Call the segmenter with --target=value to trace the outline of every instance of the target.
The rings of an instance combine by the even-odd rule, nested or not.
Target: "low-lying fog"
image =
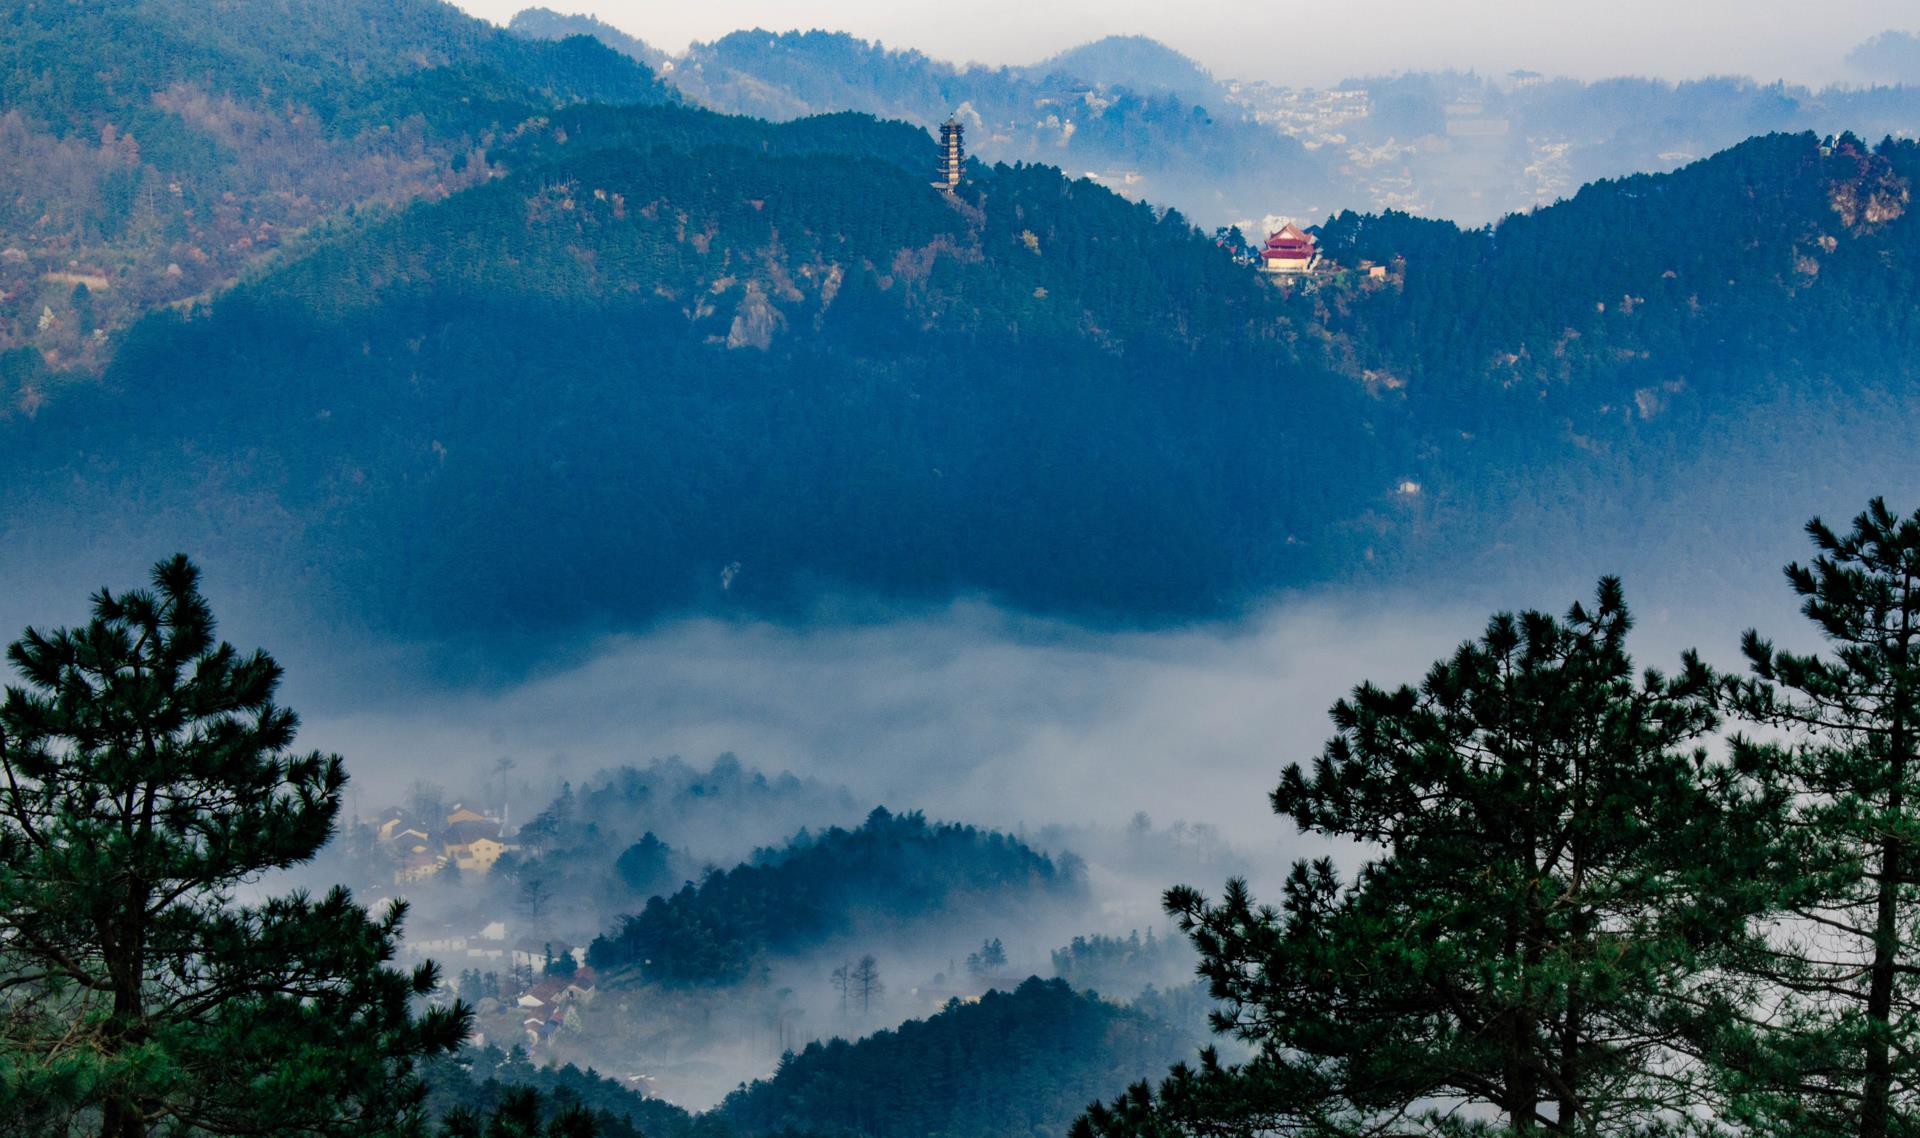
[[[730,751],[751,767],[843,783],[868,801],[1011,830],[1057,823],[1121,825],[1141,810],[1162,821],[1210,822],[1236,844],[1271,856],[1293,837],[1269,812],[1264,796],[1286,763],[1313,759],[1327,733],[1326,709],[1360,681],[1417,682],[1430,663],[1482,629],[1489,609],[1407,596],[1296,597],[1244,622],[1171,631],[1097,633],[971,604],[888,623],[822,629],[692,620],[606,641],[585,662],[502,690],[414,696],[374,710],[308,709],[305,743],[346,755],[360,806],[369,812],[397,798],[410,780],[424,776],[452,788],[463,770],[477,778],[507,757],[540,794],[610,766],[677,754],[699,765]],[[1640,604],[1636,654],[1643,666],[1671,667],[1679,649],[1693,644],[1729,665],[1742,624],[1733,619],[1701,629],[1684,608]],[[1792,615],[1784,594],[1753,618],[1786,635]],[[1563,590],[1515,600],[1559,613],[1582,593]]]
[[[1123,824],[1136,813],[1212,822],[1237,843],[1269,850],[1285,834],[1265,806],[1264,793],[1286,762],[1311,758],[1325,732],[1327,706],[1363,677],[1410,679],[1479,624],[1483,614],[1437,611],[1388,617],[1378,605],[1314,600],[1239,625],[1167,632],[1102,634],[1015,618],[978,604],[883,625],[801,629],[695,620],[607,641],[587,663],[502,691],[453,694],[373,711],[309,713],[306,742],[347,755],[361,803],[371,809],[397,797],[423,771],[445,784],[463,769],[481,773],[510,756],[521,774],[544,776],[546,790],[606,767],[674,754],[699,764],[730,751],[750,766],[843,783],[870,802],[1008,829],[1060,823]]]

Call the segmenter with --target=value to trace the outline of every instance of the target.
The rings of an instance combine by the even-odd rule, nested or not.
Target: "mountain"
[[[576,787],[569,783],[549,805],[521,827],[517,839],[529,856],[556,856],[577,861],[593,848],[623,847],[649,833],[707,860],[737,860],[759,847],[776,843],[803,826],[856,821],[867,812],[846,788],[784,773],[770,777],[726,754],[702,770],[675,758],[607,771]]]
[[[1663,549],[1662,571],[1728,572],[1701,563],[1716,554],[1732,563],[1754,541],[1755,519],[1768,517],[1783,538],[1795,520],[1866,496],[1876,483],[1892,494],[1920,490],[1885,460],[1915,423],[1905,395],[1913,381],[1920,233],[1912,212],[1920,144],[1888,141],[1874,148],[1846,135],[1829,147],[1808,134],[1763,137],[1669,175],[1644,175],[1591,185],[1564,204],[1475,231],[1408,217],[1343,214],[1324,227],[1324,248],[1342,261],[1404,257],[1405,283],[1329,312],[1322,326],[1356,372],[1403,402],[1432,449],[1445,447],[1455,487],[1471,487],[1475,525],[1494,524],[1504,536],[1481,553],[1516,567],[1550,547],[1588,548],[1633,542]],[[1434,501],[1425,523],[1446,528],[1469,521]],[[1806,466],[1818,470],[1809,480],[1783,483],[1765,472]]]
[[[774,123],[666,102],[640,65],[577,39],[546,44],[474,31],[491,73],[550,51],[590,51],[655,92],[652,103],[531,106],[526,82],[501,114],[464,96],[419,113],[419,138],[467,139],[472,183],[331,219],[270,258],[231,241],[196,289],[252,265],[244,283],[114,333],[97,377],[42,349],[0,354],[0,475],[36,490],[32,509],[0,518],[9,546],[46,559],[50,577],[85,570],[106,550],[189,548],[253,596],[282,596],[325,625],[442,646],[535,645],[679,612],[800,615],[831,595],[935,604],[964,593],[1082,620],[1134,623],[1230,614],[1285,589],[1332,582],[1462,582],[1594,569],[1594,548],[1625,539],[1702,573],[1738,573],[1755,540],[1876,488],[1897,494],[1912,349],[1913,144],[1767,135],[1672,173],[1598,183],[1554,206],[1479,229],[1388,213],[1339,213],[1321,233],[1333,260],[1388,269],[1276,287],[1185,221],[1044,165],[974,165],[955,196],[928,186],[934,143],[921,127],[846,112]],[[103,331],[114,296],[30,256],[0,254],[1,286],[40,297],[48,337]],[[364,75],[401,73],[458,91],[480,64],[406,71],[411,32],[369,56]],[[1771,487],[1761,474],[1809,444],[1833,451],[1817,482]],[[369,101],[422,88],[370,80],[341,88],[329,122],[356,122]],[[253,179],[280,134],[264,131],[207,167]],[[222,194],[183,212],[255,222]],[[351,38],[312,46],[311,84]],[[193,245],[136,245],[192,265]],[[789,40],[800,67],[825,47]]]
[[[480,156],[491,142],[544,111],[575,102],[660,103],[674,97],[646,68],[586,38],[540,44],[493,28],[438,0],[73,0],[59,3],[12,3],[0,10],[0,205],[0,352],[30,346],[58,367],[98,368],[112,355],[122,329],[153,308],[194,302],[228,287],[245,271],[300,247],[313,227],[340,223],[353,210],[443,196],[488,176]]]
[[[1185,223],[1044,167],[977,167],[953,199],[926,186],[932,143],[921,131],[850,115],[775,124],[660,106],[562,109],[484,156],[501,173],[486,184],[355,227],[193,313],[153,316],[130,335],[106,376],[0,422],[8,480],[50,488],[7,537],[83,532],[102,546],[187,545],[260,587],[312,598],[328,620],[445,643],[547,638],[683,610],[802,613],[824,594],[932,600],[979,591],[1025,609],[1131,622],[1225,613],[1287,587],[1330,581],[1461,581],[1591,570],[1593,550],[1640,536],[1653,564],[1739,578],[1754,542],[1789,534],[1806,515],[1905,485],[1884,460],[1916,424],[1901,394],[1913,371],[1914,143],[1823,148],[1813,135],[1768,136],[1670,174],[1597,184],[1563,204],[1477,230],[1395,214],[1337,216],[1322,237],[1339,262],[1381,261],[1389,275],[1277,289]],[[1831,456],[1816,482],[1776,487],[1762,474],[1811,446]],[[12,359],[10,406],[50,382],[32,359]]]
[[[659,64],[689,97],[716,109],[779,119],[853,109],[931,127],[959,108],[978,154],[993,161],[1040,161],[1095,175],[1124,194],[1179,209],[1209,225],[1255,225],[1274,215],[1319,216],[1338,206],[1412,212],[1478,224],[1559,200],[1594,180],[1677,168],[1760,134],[1803,132],[1907,136],[1920,109],[1920,85],[1811,88],[1731,76],[1676,82],[1627,77],[1586,82],[1519,71],[1507,76],[1433,71],[1356,77],[1325,90],[1215,77],[1167,45],[1139,36],[1110,36],[1022,68],[964,67],[828,32],[777,34],[739,32]],[[1883,82],[1914,82],[1904,63],[1912,37],[1887,32],[1854,52],[1855,68]],[[543,35],[582,31],[630,53],[632,40],[610,27],[532,12],[527,27]]]
[[[1157,41],[1143,36],[1111,36],[1060,53],[1026,70],[1037,78],[1058,75],[1109,88],[1124,88],[1140,93],[1170,93],[1203,104],[1214,104],[1226,94],[1209,71],[1190,58]]]
[[[597,970],[667,987],[701,987],[736,983],[754,978],[770,955],[790,955],[816,950],[835,937],[876,928],[896,936],[917,921],[935,917],[949,923],[976,907],[1007,921],[1027,902],[1059,903],[1076,896],[1083,885],[1075,871],[1005,835],[954,824],[930,824],[919,814],[894,815],[877,808],[860,827],[802,834],[782,848],[764,850],[752,861],[649,901],[639,914],[624,918],[616,930],[593,941],[587,960]]]
[[[427,1064],[428,1111],[437,1117],[458,1107],[490,1113],[516,1088],[536,1088],[557,1108],[578,1106],[591,1112],[607,1138],[746,1138],[773,1134],[887,1137],[936,1133],[956,1136],[1061,1133],[1087,1104],[1190,1056],[1196,1045],[1191,1010],[1159,997],[1126,1008],[1071,989],[1063,982],[1029,979],[1010,992],[990,991],[975,1002],[954,1001],[930,1016],[851,1042],[838,1038],[786,1054],[767,1077],[739,1087],[717,1109],[697,1115],[588,1068],[530,1063],[522,1050],[504,1051],[497,1045],[475,1046]],[[1161,1017],[1162,1011],[1180,1015],[1179,1024]]]
[[[932,127],[956,112],[967,127],[970,151],[991,162],[1042,161],[1090,175],[1130,196],[1173,205],[1215,223],[1279,210],[1324,211],[1337,199],[1323,162],[1296,142],[1250,121],[1202,71],[1170,50],[1142,38],[1101,41],[1032,68],[962,67],[839,33],[751,30],[693,46],[663,72],[688,98],[711,109],[778,120],[850,110]],[[609,28],[572,23],[618,49],[628,38]],[[561,24],[530,14],[527,34],[549,34]]]
[[[675,891],[683,881],[699,876],[703,866],[738,862],[758,848],[777,844],[804,827],[857,822],[866,812],[847,789],[787,774],[770,777],[745,767],[733,756],[723,756],[703,771],[675,759],[605,772],[576,788],[571,784],[518,831],[514,870],[521,880],[538,880],[559,911],[579,912],[581,927],[599,927],[614,906],[637,907],[657,893]]]
[[[837,1039],[785,1057],[774,1074],[734,1093],[714,1112],[742,1135],[824,1135],[894,1138],[931,1134],[961,1138],[1064,1133],[1092,1096],[1115,1093],[1146,1073],[1190,1056],[1193,1047],[1186,1034],[1144,1014],[1071,991],[1065,982],[1029,979],[1012,992],[990,992],[972,1004],[954,1001],[936,1015],[851,1043]]]
[[[1255,82],[1230,82],[1229,95],[1240,112],[1315,149],[1357,208],[1404,211],[1479,225],[1563,199],[1593,181],[1645,172],[1669,172],[1758,135],[1812,131],[1824,135],[1850,130],[1871,138],[1908,135],[1920,105],[1920,87],[1835,87],[1815,89],[1727,76],[1678,82],[1626,77],[1587,82],[1522,72],[1500,78],[1444,71],[1353,78],[1329,90],[1303,90]]]
[[[1129,614],[1212,609],[1256,582],[1303,578],[1346,544],[1337,527],[1398,476],[1397,459],[1359,445],[1371,427],[1363,391],[1301,358],[1302,328],[1282,316],[1279,294],[1182,222],[1045,167],[983,169],[959,199],[927,187],[933,143],[923,133],[848,115],[776,125],[674,107],[564,109],[485,157],[502,175],[473,189],[359,226],[225,295],[206,312],[158,315],[130,334],[105,377],[6,423],[12,476],[59,481],[35,522],[89,516],[101,542],[181,542],[319,597],[353,598],[335,617],[435,636],[534,634],[714,603],[778,609],[835,587],[929,598],[982,587],[1042,607]],[[25,374],[6,401],[16,406],[50,380]],[[127,493],[149,500],[132,514],[111,505]]]
[[[538,40],[562,40],[576,36],[587,36],[622,54],[639,61],[657,73],[670,68],[672,59],[667,53],[589,15],[560,13],[544,8],[530,8],[517,13],[509,22],[508,30],[517,35]]]

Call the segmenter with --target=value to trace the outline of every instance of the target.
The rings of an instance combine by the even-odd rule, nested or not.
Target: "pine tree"
[[[1811,565],[1791,564],[1784,572],[1804,611],[1832,647],[1827,656],[1786,653],[1750,630],[1743,645],[1753,676],[1728,684],[1734,707],[1773,737],[1735,740],[1742,762],[1780,778],[1796,804],[1790,825],[1782,829],[1784,859],[1796,870],[1783,895],[1784,919],[1772,923],[1767,953],[1755,957],[1756,973],[1778,992],[1771,1015],[1735,1034],[1725,1059],[1746,1120],[1773,1133],[1880,1137],[1914,1133],[1920,1101],[1920,909],[1915,903],[1920,885],[1920,711],[1920,514],[1899,518],[1876,498],[1842,536],[1815,518],[1806,528],[1819,552]]]
[[[1310,832],[1373,850],[1355,877],[1345,878],[1331,858],[1294,865],[1279,910],[1257,905],[1244,881],[1232,881],[1217,904],[1184,886],[1166,900],[1200,951],[1213,996],[1225,1004],[1214,1025],[1257,1047],[1253,1060],[1233,1067],[1208,1054],[1200,1070],[1178,1069],[1155,1096],[1144,1087],[1081,1120],[1080,1136],[1263,1132],[1298,1127],[1302,1133],[1454,1133],[1489,1115],[1509,1134],[1639,1134],[1659,1124],[1682,1129],[1710,1090],[1693,1045],[1738,1010],[1742,993],[1709,970],[1743,941],[1745,919],[1767,900],[1761,832],[1775,804],[1729,764],[1711,762],[1697,744],[1715,725],[1711,674],[1691,657],[1678,677],[1635,673],[1624,643],[1631,623],[1618,581],[1606,579],[1591,610],[1576,604],[1562,622],[1540,613],[1495,616],[1483,636],[1434,666],[1419,689],[1362,686],[1332,709],[1337,732],[1311,770],[1290,766],[1271,798],[1276,811]]]
[[[244,1134],[271,1132],[382,1134],[396,1132],[413,1117],[421,1092],[411,1064],[459,1045],[470,1017],[464,1005],[413,1016],[408,1003],[435,987],[431,964],[405,973],[392,968],[404,905],[374,919],[341,888],[317,899],[298,893],[241,905],[234,900],[239,884],[310,859],[331,834],[346,776],[338,756],[292,753],[297,717],[273,701],[282,670],[265,652],[244,655],[214,639],[214,623],[191,563],[178,556],[155,567],[152,591],[97,594],[88,626],[44,634],[29,628],[7,654],[22,683],[8,688],[0,719],[0,1101],[15,1118],[41,1118],[41,1131],[65,1132],[58,1119],[88,1118],[104,1138],[140,1138],[151,1133]]]
[[[991,978],[1001,973],[1007,965],[1007,958],[1003,944],[998,937],[983,941],[980,950],[969,954],[966,961],[969,973],[978,978]]]
[[[449,1112],[437,1129],[437,1138],[595,1138],[601,1132],[593,1115],[580,1105],[573,1104],[551,1109],[544,1103],[538,1091],[530,1087],[514,1087],[504,1091],[498,1105],[489,1113],[461,1106]]]

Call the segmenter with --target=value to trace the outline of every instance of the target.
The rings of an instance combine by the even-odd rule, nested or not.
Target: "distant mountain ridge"
[[[931,127],[957,111],[969,131],[969,149],[987,161],[1040,161],[1089,174],[1126,193],[1212,216],[1256,215],[1281,204],[1305,212],[1325,211],[1336,199],[1324,163],[1293,141],[1251,123],[1199,66],[1162,45],[1140,37],[1116,37],[1070,51],[1028,68],[956,66],[916,51],[891,49],[846,34],[822,31],[774,33],[754,28],[695,45],[660,68],[688,98],[711,109],[778,120],[849,110]],[[599,36],[609,45],[648,57],[630,38],[605,26],[531,13],[511,26],[525,34],[547,36],[576,31]]]
[[[1204,105],[1218,103],[1226,93],[1211,73],[1189,57],[1148,36],[1108,36],[1059,53],[1025,69],[1034,76],[1062,75],[1103,87],[1130,89],[1140,93],[1169,93],[1182,96]]]
[[[641,62],[657,73],[671,62],[670,54],[589,15],[560,13],[546,8],[529,8],[515,14],[507,26],[509,31],[528,38],[542,40],[560,40],[576,36],[587,36],[599,41],[608,47]]]
[[[756,29],[695,46],[671,64],[670,79],[690,97],[717,110],[776,118],[852,109],[931,126],[956,107],[971,110],[979,153],[990,160],[1044,161],[1077,173],[1096,173],[1121,193],[1180,209],[1209,225],[1256,224],[1271,215],[1316,218],[1341,208],[1408,211],[1477,224],[1558,200],[1596,179],[1671,170],[1762,133],[1809,131],[1910,137],[1920,116],[1920,79],[1910,35],[1890,31],[1855,50],[1853,66],[1877,80],[1908,86],[1808,88],[1727,76],[1675,83],[1630,77],[1583,82],[1524,72],[1502,77],[1452,72],[1360,75],[1326,90],[1213,76],[1189,57],[1144,36],[1109,36],[1026,67],[965,67],[823,31],[776,34]],[[602,26],[606,42],[618,47],[628,38]],[[565,27],[592,34],[593,26],[576,20]]]

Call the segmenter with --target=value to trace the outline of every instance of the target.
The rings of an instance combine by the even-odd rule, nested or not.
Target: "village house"
[[[450,865],[461,871],[487,875],[502,855],[514,848],[505,838],[505,819],[458,804],[443,819],[419,819],[397,806],[381,812],[374,827],[375,837],[387,850],[395,865],[394,883],[404,885],[432,877]]]
[[[404,834],[416,834],[423,839],[427,836],[424,831],[415,825],[406,813],[398,810],[389,810],[381,814],[374,831],[380,842],[393,842],[401,839]]]
[[[470,810],[456,809],[449,817],[441,838],[442,852],[463,872],[488,873],[501,856],[511,848],[504,840],[503,823]]]
[[[596,992],[596,979],[591,969],[581,966],[570,978],[546,977],[516,999],[515,1006],[525,1013],[521,1026],[527,1033],[529,1049],[535,1049],[562,1027],[577,1027],[579,1022],[578,1007],[591,1001]]]
[[[402,854],[394,876],[395,884],[403,885],[422,881],[440,872],[447,863],[446,855],[438,855],[422,846]]]
[[[446,852],[462,872],[475,872],[485,875],[509,848],[506,844],[493,838],[482,837],[463,844],[448,844]]]

